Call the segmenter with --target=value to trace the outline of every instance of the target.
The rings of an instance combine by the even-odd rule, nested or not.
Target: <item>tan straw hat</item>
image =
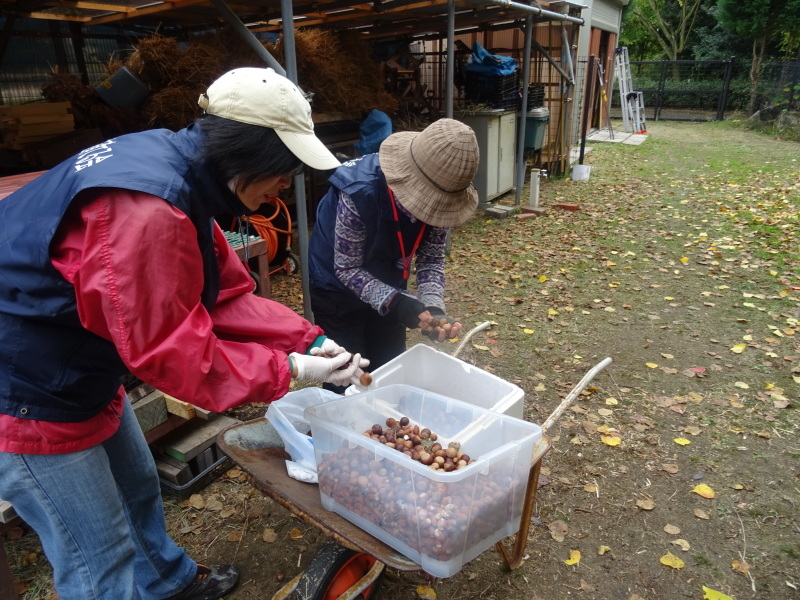
[[[395,194],[397,202],[418,219],[430,225],[440,227],[450,227],[462,224],[471,216],[478,203],[477,192],[471,183],[479,164],[479,150],[473,130],[465,124],[455,120],[443,118],[436,121],[421,132],[399,132],[388,137],[381,145],[379,151],[380,165],[389,186]]]
[[[304,163],[315,169],[326,170],[338,168],[340,163],[315,134],[310,105],[301,92],[289,79],[280,75],[270,68],[256,68],[249,67],[235,69],[224,74],[211,84],[206,93],[200,96],[198,103],[207,113],[232,120],[273,129],[291,152]]]

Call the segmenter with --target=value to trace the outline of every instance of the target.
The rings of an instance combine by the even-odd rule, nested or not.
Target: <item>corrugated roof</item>
[[[152,29],[170,27],[199,31],[218,27],[224,20],[211,0],[152,1],[148,0],[113,0],[93,2],[78,0],[0,0],[0,13],[28,18],[74,21],[85,27],[118,22]],[[358,30],[370,39],[393,38],[409,36],[444,36],[446,31],[448,0],[380,0],[360,3],[342,0],[293,1],[294,23],[299,26]],[[504,6],[479,0],[459,0],[455,2],[456,11],[455,24],[457,32],[482,27],[513,26],[515,21],[527,15],[512,5]],[[231,1],[227,5],[252,32],[280,32],[282,28],[281,0],[250,0],[245,2]],[[553,2],[553,9],[556,13],[563,4]],[[550,3],[542,2],[536,5],[547,10]],[[547,17],[536,16],[535,20],[551,20]]]

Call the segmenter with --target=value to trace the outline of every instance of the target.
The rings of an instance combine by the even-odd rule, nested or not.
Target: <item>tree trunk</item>
[[[758,102],[758,86],[760,78],[760,72],[763,61],[767,38],[766,31],[760,39],[753,40],[753,49],[751,69],[749,76],[751,83],[751,88],[750,99],[748,109],[749,114],[752,115],[758,110],[757,106]]]

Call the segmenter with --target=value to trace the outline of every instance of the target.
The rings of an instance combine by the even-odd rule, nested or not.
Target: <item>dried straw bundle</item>
[[[181,84],[180,76],[177,68],[183,51],[179,47],[177,40],[156,34],[148,38],[140,40],[134,52],[127,61],[127,66],[143,80],[151,90],[159,90],[173,84]]]
[[[201,111],[197,103],[199,95],[205,90],[205,86],[173,86],[161,90],[149,96],[141,110],[143,120],[145,128],[166,128],[176,131],[190,124],[200,115]]]

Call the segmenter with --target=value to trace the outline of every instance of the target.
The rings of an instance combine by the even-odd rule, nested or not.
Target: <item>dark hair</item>
[[[292,172],[302,165],[302,161],[289,150],[273,129],[266,127],[239,122],[214,115],[206,115],[196,121],[205,134],[203,157],[224,183],[238,176],[244,187],[268,177],[279,176]]]

